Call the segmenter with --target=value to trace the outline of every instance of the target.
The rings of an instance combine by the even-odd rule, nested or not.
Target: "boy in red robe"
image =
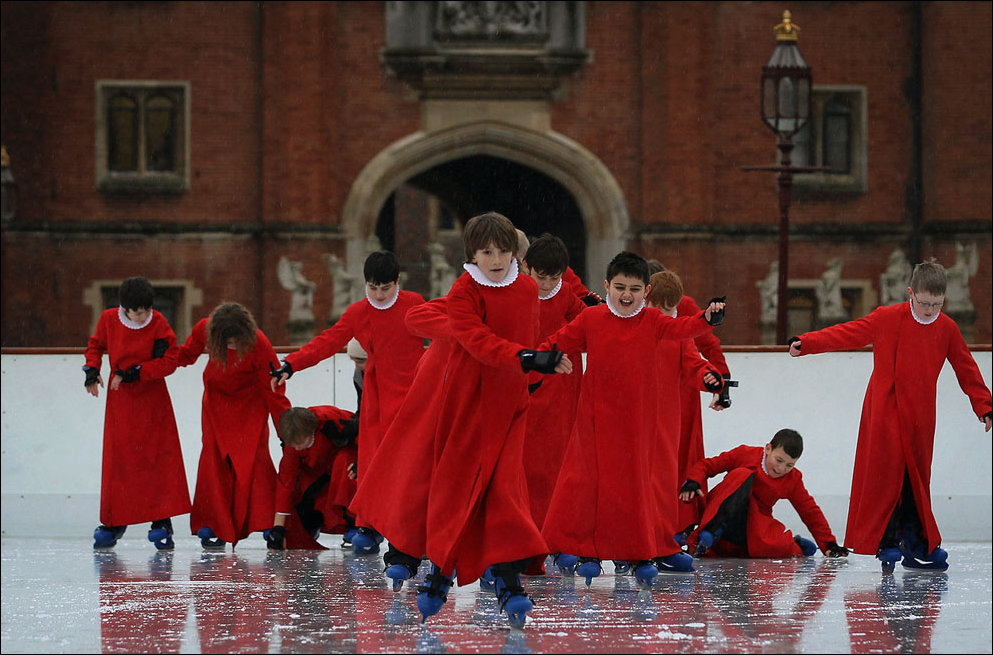
[[[119,307],[105,310],[101,315],[85,352],[85,389],[95,397],[99,397],[99,387],[104,385],[100,372],[102,357],[106,352],[113,375],[105,409],[102,464],[100,524],[94,532],[94,548],[112,548],[130,524],[151,521],[148,539],[159,549],[174,549],[171,516],[189,513],[191,504],[177,427],[170,396],[164,379],[173,369],[163,357],[170,348],[175,349],[176,337],[164,316],[153,309],[154,289],[145,277],[132,277],[123,281],[119,289]]]
[[[419,588],[417,605],[425,620],[442,609],[456,569],[460,586],[478,580],[491,565],[497,597],[512,626],[523,626],[532,604],[520,584],[520,576],[533,557],[543,557],[549,552],[531,516],[524,477],[523,450],[529,397],[527,372],[534,370],[545,373],[572,371],[571,361],[560,352],[538,352],[533,349],[539,327],[538,288],[533,279],[518,273],[516,230],[508,218],[492,211],[469,220],[464,229],[466,272],[456,280],[447,296],[447,309],[452,332],[452,347],[445,378],[433,404],[426,411],[437,413],[434,465],[428,499],[426,552],[433,565],[425,585]]]
[[[279,362],[275,351],[247,308],[236,302],[226,302],[216,307],[209,317],[199,321],[177,353],[175,365],[190,366],[206,351],[210,357],[203,371],[202,444],[190,521],[192,534],[198,535],[205,550],[223,548],[227,542],[235,544],[253,532],[261,532],[270,527],[274,511],[276,474],[268,444],[270,418],[277,426],[279,417],[290,405],[283,389],[271,390],[269,373]]]
[[[355,476],[357,426],[353,419],[353,413],[333,406],[326,405],[310,407],[291,407],[280,416],[278,431],[282,440],[282,455],[278,468],[273,527],[263,533],[269,550],[298,549],[324,549],[316,540],[320,533],[343,534],[353,520],[348,514],[347,509],[356,489]]]
[[[588,308],[546,340],[540,348],[556,346],[567,352],[587,352],[578,412],[559,476],[551,498],[542,533],[552,551],[580,556],[576,572],[590,581],[601,573],[601,558],[633,562],[638,577],[650,582],[654,559],[667,570],[692,571],[692,558],[682,552],[670,534],[660,539],[658,505],[652,472],[660,446],[658,430],[659,382],[655,352],[660,339],[689,339],[717,324],[723,316],[724,302],[714,301],[700,315],[672,318],[645,304],[645,297],[650,288],[647,262],[637,254],[622,251],[609,264],[605,281],[606,303]]]
[[[947,570],[947,552],[940,547],[941,537],[931,508],[930,479],[934,442],[937,380],[946,360],[950,363],[963,392],[968,396],[975,414],[988,433],[993,425],[991,393],[955,322],[941,312],[947,286],[947,272],[934,259],[918,264],[912,274],[907,303],[880,307],[865,317],[790,338],[790,357],[873,346],[873,369],[863,403],[853,475],[845,543],[858,554],[875,554],[885,569],[892,569],[902,556],[903,567]]]
[[[350,305],[335,324],[318,335],[297,351],[286,356],[281,367],[273,371],[272,388],[283,385],[294,372],[308,368],[337,353],[354,337],[368,354],[363,376],[358,449],[358,476],[362,475],[378,448],[384,434],[397,414],[404,397],[412,382],[415,368],[424,351],[423,340],[405,329],[403,319],[409,309],[425,301],[420,294],[399,289],[399,265],[394,254],[386,250],[369,254],[364,264],[366,298]],[[359,514],[356,518],[358,529],[352,538],[352,546],[356,555],[378,554],[382,537]]]
[[[699,527],[687,538],[687,544],[698,558],[708,552],[724,556],[771,558],[810,556],[819,548],[830,557],[848,556],[849,550],[839,546],[820,508],[805,488],[801,472],[794,467],[803,450],[802,436],[794,430],[785,428],[778,431],[764,447],[743,445],[714,457],[701,460],[692,466],[678,494],[680,500],[686,503],[703,494],[703,483],[709,478],[726,472],[724,479],[710,492]],[[798,535],[794,537],[773,515],[773,507],[779,499],[788,499],[811,533],[817,544]]]

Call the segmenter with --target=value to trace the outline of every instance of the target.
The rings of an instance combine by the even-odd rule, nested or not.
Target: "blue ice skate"
[[[877,553],[876,558],[880,560],[884,571],[893,571],[895,567],[895,563],[901,559],[902,554],[899,548],[892,546],[888,547],[881,547]]]
[[[574,575],[579,560],[578,556],[565,553],[556,553],[553,557],[553,563],[563,575]]]
[[[383,540],[383,536],[371,528],[359,527],[352,539],[353,552],[357,555],[366,555],[377,554],[380,549],[380,544]]]
[[[684,552],[679,552],[671,555],[656,558],[653,562],[660,573],[690,573],[695,571],[693,564],[693,557]]]
[[[226,542],[215,535],[212,529],[208,526],[203,526],[198,530],[197,535],[200,538],[202,547],[206,550],[219,550],[225,548]]]
[[[590,586],[594,577],[599,577],[602,571],[601,561],[597,558],[579,558],[579,563],[576,569],[576,574],[586,579],[587,586]]]
[[[413,578],[416,574],[416,569],[412,570],[403,564],[392,564],[385,569],[385,573],[386,577],[392,580],[392,588],[395,592],[401,589],[405,581]]]
[[[101,524],[94,530],[94,543],[93,548],[97,549],[106,548],[111,548],[115,546],[117,542],[124,534],[127,526],[108,526]]]
[[[619,576],[623,576],[631,574],[631,563],[627,561],[619,560],[613,560],[614,567],[614,571],[615,575]]]
[[[171,518],[164,519],[152,522],[147,537],[149,541],[153,543],[158,550],[173,550],[175,546],[172,536],[173,530]]]
[[[509,625],[513,628],[520,629],[525,626],[527,613],[533,610],[533,603],[520,584],[520,577],[518,573],[511,576],[504,576],[496,578],[494,586],[501,610],[507,613]]]
[[[483,574],[479,579],[479,585],[481,590],[487,591],[495,589],[495,579],[492,571],[492,567],[487,567]]]
[[[341,546],[342,550],[351,549],[353,548],[353,540],[358,531],[358,528],[353,526],[354,527],[349,527],[343,535],[342,543]]]
[[[816,543],[797,534],[794,538],[795,542],[801,550],[802,554],[806,557],[810,557],[816,553],[817,547]]]
[[[451,588],[453,580],[443,575],[437,565],[432,564],[430,573],[425,576],[425,585],[419,586],[417,590],[417,606],[422,616],[422,623],[426,622],[427,618],[438,613],[447,600],[447,594]]]
[[[723,531],[719,529],[712,532],[702,528],[698,533],[697,546],[693,556],[699,558],[719,540]]]
[[[646,588],[651,588],[655,578],[659,575],[659,570],[653,562],[647,561],[641,561],[634,568],[634,576],[639,585]]]
[[[927,543],[916,534],[905,532],[900,544],[900,550],[903,557],[902,563],[904,567],[910,569],[943,571],[948,569],[947,559],[948,555],[944,549],[937,547],[932,552],[927,552]]]

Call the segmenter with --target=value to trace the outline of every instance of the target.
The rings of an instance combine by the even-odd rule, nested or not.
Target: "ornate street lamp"
[[[790,11],[784,11],[782,22],[774,28],[776,45],[772,55],[762,70],[761,83],[761,109],[763,122],[776,134],[780,158],[779,164],[774,166],[746,166],[742,170],[778,171],[780,219],[779,238],[779,261],[777,299],[776,344],[786,344],[788,281],[789,208],[791,201],[792,176],[796,172],[825,171],[827,167],[796,167],[791,165],[792,136],[805,126],[811,115],[811,71],[797,45],[799,27],[792,22]]]

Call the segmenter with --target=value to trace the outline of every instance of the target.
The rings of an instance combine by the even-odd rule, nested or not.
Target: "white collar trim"
[[[138,323],[132,320],[127,316],[125,308],[123,306],[119,306],[118,315],[120,322],[126,327],[133,330],[138,330],[144,328],[152,321],[154,314],[150,311],[147,319],[142,323]]]
[[[921,325],[929,325],[933,323],[937,320],[940,315],[940,312],[936,313],[931,319],[927,320],[923,319],[917,315],[912,301],[908,299],[908,301],[913,318]]]
[[[766,455],[764,449],[763,450],[760,461],[761,468],[764,474],[765,473],[769,477],[769,473],[766,467],[765,460]]]
[[[392,298],[382,302],[378,302],[371,297],[367,285],[365,288],[366,297],[369,303],[375,308],[381,310],[386,310],[391,308],[395,304],[398,299],[400,289],[398,284],[395,288],[395,292]]]
[[[606,295],[605,302],[611,312],[616,316],[623,319],[632,318],[642,312],[646,306],[643,298],[641,304],[636,310],[630,314],[626,315],[621,314],[611,302],[609,294]]]
[[[474,281],[481,285],[491,287],[504,287],[508,286],[514,282],[518,276],[519,272],[518,264],[516,258],[512,258],[509,269],[503,280],[496,282],[489,279],[475,263],[463,263],[464,270],[470,274]]]
[[[549,300],[556,296],[559,291],[561,290],[562,286],[562,281],[561,278],[555,288],[550,291],[547,295],[543,296],[539,295],[539,300]]]

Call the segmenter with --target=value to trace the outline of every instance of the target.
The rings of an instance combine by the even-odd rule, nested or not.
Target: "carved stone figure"
[[[333,301],[332,308],[329,314],[329,323],[334,324],[353,301],[352,296],[355,285],[355,277],[347,272],[344,262],[334,254],[326,253],[322,256],[333,281]]]
[[[445,248],[441,243],[433,242],[426,246],[430,256],[430,298],[437,298],[446,295],[457,277],[454,267],[448,262],[445,256]]]
[[[948,314],[960,317],[965,317],[976,314],[970,295],[969,279],[978,272],[978,248],[975,242],[967,246],[960,242],[956,242],[956,261],[954,265],[947,269],[947,286],[944,310]]]
[[[777,321],[778,299],[778,290],[779,264],[777,260],[770,263],[769,272],[764,279],[756,282],[761,298],[761,324],[770,325],[775,325]]]
[[[898,304],[907,300],[907,290],[912,272],[912,267],[903,250],[897,248],[890,255],[886,271],[880,277],[880,304],[884,306]]]
[[[289,322],[297,322],[314,321],[313,308],[313,298],[317,285],[305,278],[302,272],[302,262],[292,261],[283,255],[279,261],[277,272],[279,280],[284,289],[291,291],[292,295],[289,316]]]
[[[822,275],[816,290],[816,294],[818,302],[818,316],[820,325],[831,325],[848,319],[842,300],[841,287],[841,273],[843,266],[842,258],[835,257],[828,261],[828,267]]]

